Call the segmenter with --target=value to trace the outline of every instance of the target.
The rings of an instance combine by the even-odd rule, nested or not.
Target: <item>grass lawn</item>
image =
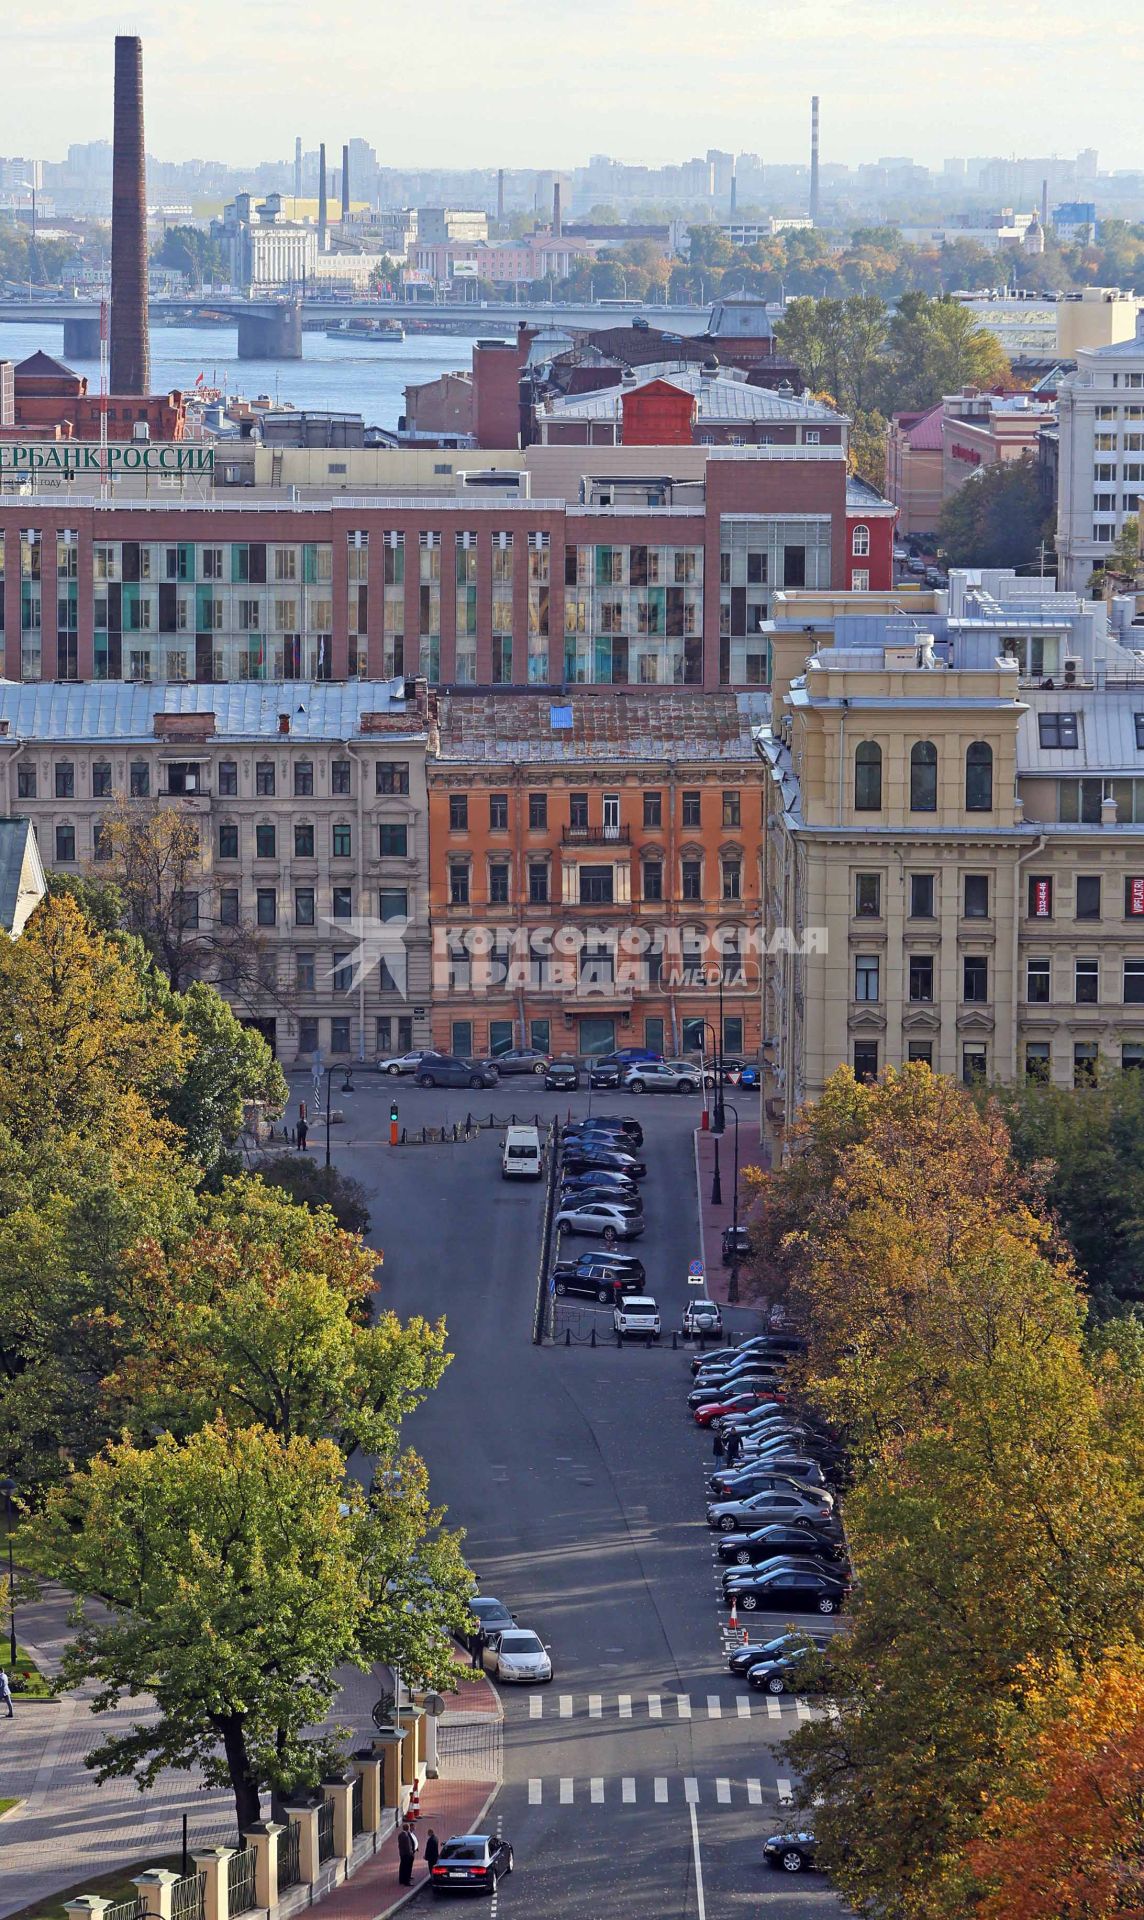
[[[18,1798],[14,1797],[0,1797],[0,1818],[19,1803]]]
[[[181,1855],[177,1854],[158,1859],[149,1856],[145,1860],[118,1868],[101,1876],[89,1877],[42,1900],[28,1905],[9,1916],[9,1920],[66,1920],[65,1903],[83,1894],[95,1894],[115,1903],[132,1899],[136,1893],[131,1876],[157,1866],[170,1868],[178,1872],[181,1866]]]
[[[15,1670],[10,1667],[6,1647],[0,1645],[0,1662],[8,1671],[15,1703],[53,1700],[49,1682],[39,1671],[25,1650],[18,1644]]]

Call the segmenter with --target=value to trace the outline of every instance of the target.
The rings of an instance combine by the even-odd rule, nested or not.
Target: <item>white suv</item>
[[[628,1295],[613,1308],[613,1329],[621,1339],[629,1335],[646,1337],[650,1334],[653,1339],[658,1340],[661,1332],[661,1319],[656,1300],[650,1296]]]
[[[700,1072],[685,1062],[674,1061],[657,1063],[642,1063],[629,1069],[623,1076],[623,1086],[633,1093],[660,1091],[686,1093],[696,1093],[700,1084]]]

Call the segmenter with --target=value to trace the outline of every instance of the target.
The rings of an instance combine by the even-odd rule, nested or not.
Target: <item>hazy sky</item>
[[[570,166],[596,152],[659,165],[714,148],[753,151],[776,163],[805,156],[809,94],[822,96],[823,158],[851,162],[893,154],[937,165],[946,155],[1073,153],[1095,145],[1102,167],[1144,166],[1139,107],[1144,76],[1144,14],[1118,0],[934,0],[925,8],[891,0],[788,0],[779,8],[748,0],[720,0],[706,7],[679,0],[425,0],[395,7],[364,0],[138,0],[133,13],[91,0],[37,0],[7,10],[0,31],[0,85],[5,153],[61,159],[69,143],[111,135],[112,36],[118,31],[143,34],[148,148],[163,158],[211,157],[239,164],[292,154],[295,133],[310,147],[361,135],[373,144],[383,164]]]

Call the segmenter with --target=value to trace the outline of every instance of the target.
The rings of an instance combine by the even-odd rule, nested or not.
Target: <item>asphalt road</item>
[[[335,1162],[366,1185],[373,1210],[372,1242],[384,1249],[383,1297],[401,1313],[446,1314],[454,1358],[439,1389],[407,1429],[431,1468],[433,1491],[467,1533],[467,1550],[484,1592],[500,1597],[551,1646],[557,1675],[550,1686],[505,1690],[505,1784],[494,1809],[516,1850],[517,1871],[501,1892],[500,1909],[537,1919],[730,1920],[767,1913],[783,1920],[831,1920],[843,1910],[822,1876],[782,1877],[761,1864],[761,1840],[791,1823],[782,1810],[789,1772],[777,1744],[812,1707],[788,1698],[769,1703],[726,1672],[723,1614],[702,1502],[711,1449],[684,1411],[689,1355],[670,1346],[533,1347],[531,1337],[543,1189],[500,1179],[498,1133],[463,1144],[388,1148],[390,1082],[363,1075],[343,1101],[348,1125],[334,1129]],[[692,1138],[699,1103],[671,1096],[596,1096],[597,1111],[637,1111],[645,1129],[649,1175],[642,1188],[649,1227],[638,1245],[668,1330],[681,1322],[688,1263],[699,1252]],[[421,1090],[397,1082],[402,1125],[450,1125],[471,1110],[562,1115],[586,1109],[586,1095],[558,1097],[517,1079],[488,1094]],[[782,1617],[754,1615],[751,1632],[760,1639],[783,1630]],[[750,1311],[731,1309],[732,1325],[754,1326]]]

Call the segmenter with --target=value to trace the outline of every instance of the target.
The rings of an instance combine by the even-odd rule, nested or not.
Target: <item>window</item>
[[[876,742],[864,741],[857,746],[855,757],[855,810],[876,811],[882,808],[882,750]]]
[[[315,857],[315,829],[313,823],[296,822],[294,826],[294,856],[299,859],[311,859]]]
[[[514,1044],[515,1037],[513,1021],[509,1020],[490,1020],[489,1029],[489,1052],[494,1057],[508,1051]]]
[[[301,1053],[313,1054],[318,1051],[319,1043],[319,1023],[316,1017],[307,1016],[299,1018],[299,1049]]]
[[[1144,712],[1138,712],[1134,714],[1135,736],[1135,743],[1138,750],[1144,750]]]
[[[1123,1071],[1144,1069],[1144,1044],[1138,1043],[1123,1043],[1121,1050],[1121,1065]]]
[[[380,761],[376,764],[375,775],[375,789],[378,794],[390,794],[409,795],[409,763],[396,761]]]
[[[335,823],[332,828],[332,858],[352,858],[352,831],[349,823]],[[386,830],[383,826],[382,831],[383,836]]]
[[[468,831],[468,794],[451,794],[449,801],[449,825],[451,831]]]
[[[276,857],[276,828],[272,825],[261,824],[256,825],[255,836],[256,841],[255,852],[257,859],[271,859]]]
[[[142,798],[148,796],[150,792],[150,770],[145,762],[133,762],[130,767],[129,774],[129,790],[132,797]]]
[[[643,825],[645,829],[660,828],[662,824],[662,791],[644,791],[643,798]]]
[[[911,752],[910,775],[910,807],[912,811],[935,811],[937,806],[937,749],[931,741],[922,741],[914,744]]]
[[[408,890],[404,888],[381,888],[378,895],[379,918],[384,923],[401,920],[408,918],[409,908]]]
[[[579,870],[579,899],[581,904],[612,904],[614,896],[614,869],[610,866],[585,866]]]
[[[1051,999],[1051,962],[1048,956],[1030,957],[1027,964],[1026,998],[1030,1004],[1048,1004]]]
[[[70,762],[56,762],[54,768],[54,790],[56,799],[69,799],[74,798],[75,787],[74,772],[74,764]]]
[[[855,917],[879,918],[881,913],[881,876],[877,874],[860,874],[855,875]]]
[[[449,863],[450,903],[455,906],[468,905],[470,900],[469,871],[468,863],[453,861]]]
[[[869,569],[860,569],[854,568],[851,575],[851,590],[855,592],[868,592],[870,588],[870,574]]]
[[[874,1041],[855,1041],[853,1049],[853,1070],[856,1079],[861,1082],[869,1082],[876,1079],[878,1071],[878,1043]]]
[[[653,860],[643,863],[643,897],[645,901],[663,901],[663,867],[661,862]]]
[[[331,1054],[349,1054],[351,1046],[351,1019],[347,1016],[339,1016],[331,1019],[330,1026],[330,1040]]]
[[[237,889],[222,889],[219,895],[219,921],[222,926],[233,927],[239,925],[240,913],[240,897]]]
[[[238,770],[237,763],[232,761],[220,761],[217,768],[218,776],[218,789],[220,796],[236,796],[238,791]]]
[[[1028,884],[1028,914],[1030,918],[1052,919],[1053,895],[1053,881],[1051,876],[1030,876]]]
[[[923,1063],[932,1068],[933,1060],[933,1044],[929,1041],[910,1040],[907,1044],[907,1058],[909,1062]]]
[[[880,961],[878,955],[858,955],[855,960],[855,984],[854,997],[856,1001],[867,1001],[876,1002],[879,998]]]
[[[239,858],[239,829],[237,823],[222,823],[218,830],[218,856],[220,860],[230,860]]]
[[[988,1002],[988,959],[984,956],[967,955],[963,959],[963,984],[962,999],[966,1002],[981,1004]]]
[[[277,896],[274,888],[258,888],[256,896],[256,917],[258,926],[272,926],[276,924],[277,912]]]
[[[295,954],[295,982],[297,990],[304,992],[313,992],[315,988],[315,957],[312,950],[297,950]]]
[[[1075,712],[1043,712],[1038,715],[1039,743],[1044,748],[1077,749],[1079,744],[1077,716]]]
[[[273,762],[257,762],[255,772],[255,787],[256,795],[263,797],[274,797],[276,790],[276,770]]]
[[[1144,1004],[1144,959],[1125,959],[1124,966],[1123,999],[1125,1004]]]
[[[741,900],[741,862],[737,859],[726,858],[721,862],[722,878],[722,899],[729,901]]]
[[[1080,958],[1075,961],[1075,1000],[1077,1004],[1097,1004],[1099,1000],[1099,961],[1095,958]]]
[[[379,828],[379,852],[382,857],[408,857],[408,829],[404,823],[382,823]]]
[[[332,918],[351,918],[353,913],[353,891],[351,886],[335,886],[332,890]]]
[[[491,793],[489,797],[489,825],[491,831],[507,831],[509,823],[509,806],[507,793]]]
[[[1032,1083],[1047,1084],[1050,1077],[1050,1042],[1030,1041],[1025,1046],[1025,1072],[1026,1080]]]
[[[498,861],[490,863],[488,877],[488,897],[491,905],[507,905],[509,900],[509,866],[507,862]]]
[[[348,796],[351,792],[351,762],[347,759],[336,759],[331,764],[331,793],[336,796],[343,797]]]
[[[682,795],[682,826],[696,828],[701,827],[701,792],[697,790],[685,790]]]
[[[473,1021],[461,1019],[451,1022],[450,1039],[450,1048],[454,1056],[464,1059],[472,1058],[474,1048]]]
[[[549,896],[549,875],[547,863],[543,861],[530,861],[528,865],[528,895],[530,904],[538,905],[547,904]]]
[[[71,825],[57,825],[55,831],[55,862],[62,864],[74,862],[76,855],[75,828]]]
[[[588,794],[584,792],[574,792],[569,795],[570,828],[580,830],[586,829],[589,823],[588,818]]]
[[[315,922],[315,889],[307,888],[295,888],[295,922],[297,926],[313,926]]]
[[[965,805],[967,811],[991,811],[993,804],[993,752],[988,743],[977,741],[968,746],[966,758]]]
[[[1101,876],[1078,876],[1076,883],[1076,919],[1099,920],[1101,916]]]
[[[987,919],[989,915],[989,876],[967,874],[964,878],[963,913],[965,918],[978,918]]]
[[[353,982],[353,968],[351,952],[344,950],[335,950],[332,956],[331,983],[333,992],[345,993],[351,990]]]
[[[965,1042],[962,1049],[962,1081],[967,1086],[983,1084],[987,1076],[987,1049],[984,1042]]]
[[[530,791],[528,797],[528,823],[530,831],[539,831],[546,830],[548,825],[548,798],[546,793]]]
[[[909,998],[911,1002],[933,1002],[934,961],[932,955],[911,954],[909,958]]]
[[[870,534],[869,527],[864,524],[858,524],[853,528],[852,543],[852,556],[857,557],[867,557],[870,552]]]
[[[918,918],[931,919],[935,917],[935,876],[931,874],[910,874],[910,918]]]
[[[699,901],[702,897],[702,862],[698,859],[683,859],[681,873],[682,883],[682,899]]]
[[[37,795],[37,773],[35,765],[27,763],[21,763],[17,769],[17,789],[18,797],[22,799],[35,799]]]
[[[1077,1042],[1073,1048],[1073,1070],[1074,1088],[1081,1088],[1095,1085],[1097,1077],[1099,1061],[1099,1048],[1096,1042]]]
[[[177,891],[173,896],[173,912],[176,926],[184,930],[198,929],[199,923],[199,897],[197,893]]]
[[[724,790],[722,797],[722,821],[724,828],[738,828],[741,824],[740,792],[736,790]]]
[[[529,1044],[536,1050],[542,1053],[548,1054],[551,1046],[551,1024],[548,1018],[538,1018],[530,1020],[529,1029]]]

